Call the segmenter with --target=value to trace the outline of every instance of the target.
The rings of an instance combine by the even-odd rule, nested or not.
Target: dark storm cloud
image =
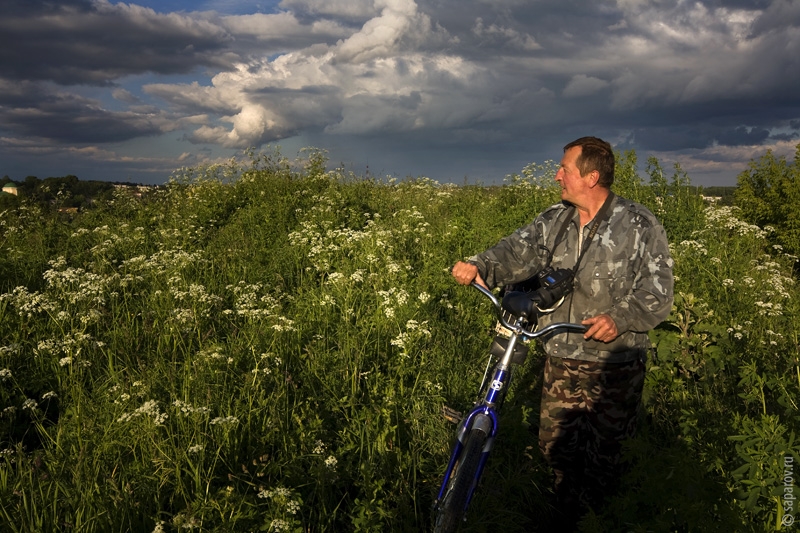
[[[708,127],[700,126],[685,126],[683,127],[651,127],[634,130],[632,135],[625,144],[617,145],[629,149],[634,148],[647,150],[676,151],[690,149],[701,149],[706,148],[712,144],[713,135]]]
[[[639,127],[656,128],[653,133],[636,137],[646,140],[646,146],[709,146],[715,142],[734,143],[732,133],[738,126],[745,129],[783,122],[798,115],[797,85],[800,80],[800,44],[797,39],[797,3],[747,1],[586,3],[575,0],[564,2],[512,2],[482,3],[469,10],[458,9],[459,3],[447,0],[419,6],[460,40],[454,49],[479,63],[490,63],[498,85],[510,93],[523,91],[525,86],[551,92],[556,96],[546,114],[539,107],[521,108],[508,119],[507,127],[523,129],[525,123],[558,128],[577,120],[596,128],[626,130]],[[513,54],[476,31],[475,18],[480,17],[484,28],[492,24],[508,33],[528,35],[538,47]],[[777,29],[756,37],[751,32],[761,27]],[[754,142],[765,136],[751,134],[747,137]],[[680,128],[670,132],[663,129],[671,124]],[[789,32],[778,31],[780,27],[795,28]],[[780,17],[780,26],[770,21]]]
[[[744,99],[680,106],[650,106],[625,113],[606,113],[596,118],[612,129],[623,130],[630,128],[633,134],[620,144],[621,149],[635,148],[644,150],[665,151],[692,149],[701,149],[715,145],[734,146],[763,144],[770,140],[791,140],[772,133],[773,130],[786,128],[797,130],[798,122],[789,120],[788,116],[800,116],[800,107],[796,104],[782,105],[767,105],[757,99]],[[794,138],[799,137],[795,131]]]
[[[94,101],[67,93],[62,93],[47,91],[30,82],[11,82],[0,80],[0,131],[7,130],[18,136],[33,138],[43,138],[58,143],[97,143],[118,142],[161,133],[168,128],[169,121],[159,112],[148,114],[128,112],[113,112],[105,110]]]
[[[776,33],[778,30],[795,27],[800,23],[800,3],[792,0],[775,0],[764,7],[763,15],[759,17],[753,26],[751,35],[754,37],[771,33]]]
[[[92,10],[92,4],[90,0],[61,0],[57,1],[49,0],[5,0],[2,4],[2,13],[7,14],[13,14],[24,18],[32,16],[47,16],[57,14],[65,8],[72,9],[79,12],[87,12]]]
[[[784,133],[774,134],[770,135],[770,140],[790,142],[797,140],[798,135],[797,131],[793,134]]]
[[[717,140],[720,144],[728,146],[755,145],[761,144],[771,136],[769,130],[754,127],[752,128],[741,126],[731,130],[718,132]]]
[[[206,21],[177,14],[159,15],[149,9],[131,5],[72,0],[68,2],[17,2],[3,2],[0,8],[0,33],[4,42],[0,49],[0,75],[6,79],[49,80],[65,85],[76,84],[107,85],[123,76],[150,72],[164,74],[186,73],[199,66],[229,67],[231,58],[220,53],[229,43],[231,36],[219,27]]]
[[[728,128],[707,124],[697,124],[685,126],[659,127],[652,127],[635,130],[633,139],[628,144],[650,150],[667,151],[677,151],[689,149],[704,149],[716,144],[727,146],[760,145],[770,137],[770,132],[762,128],[752,128],[741,126],[734,128]]]

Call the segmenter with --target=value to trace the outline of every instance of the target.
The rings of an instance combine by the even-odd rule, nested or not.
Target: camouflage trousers
[[[643,353],[637,360],[621,363],[606,363],[582,361],[548,356],[545,364],[540,419],[539,438],[540,450],[552,468],[555,476],[555,490],[557,503],[568,506],[576,504],[594,508],[613,487],[618,478],[622,442],[635,434],[637,413],[640,404],[645,372],[645,358]]]

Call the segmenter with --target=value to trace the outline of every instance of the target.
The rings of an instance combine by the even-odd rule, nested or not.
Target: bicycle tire
[[[439,506],[434,526],[434,533],[454,533],[464,518],[464,507],[478,467],[482,450],[485,444],[487,437],[486,433],[479,429],[472,429],[468,435],[466,443],[453,473],[442,501]]]

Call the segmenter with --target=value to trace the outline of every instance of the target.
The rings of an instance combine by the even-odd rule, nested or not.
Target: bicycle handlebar
[[[531,331],[524,329],[521,325],[511,324],[503,317],[503,309],[501,303],[492,292],[473,281],[471,285],[477,289],[488,298],[492,301],[496,309],[499,320],[503,326],[518,335],[532,339],[537,338],[558,329],[570,330],[576,332],[582,333],[586,331],[586,326],[581,324],[567,323],[565,322],[553,323],[537,331]]]

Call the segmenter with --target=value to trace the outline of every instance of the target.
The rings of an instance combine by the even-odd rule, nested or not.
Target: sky
[[[737,176],[769,150],[792,161],[800,141],[800,0],[597,0],[141,0],[129,3],[106,0],[3,0],[0,10],[0,174],[19,180],[73,174],[80,178],[162,184],[178,168],[194,168],[243,156],[248,147],[296,159],[305,146],[326,150],[330,166],[379,177],[426,177],[445,183],[497,183],[533,162],[560,161],[564,144],[588,134],[604,138],[620,151],[635,150],[643,172],[646,158],[656,156],[669,175],[677,162],[698,185],[735,185]]]

